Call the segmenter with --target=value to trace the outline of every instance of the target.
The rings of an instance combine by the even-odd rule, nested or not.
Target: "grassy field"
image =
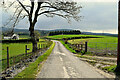
[[[81,39],[76,39],[70,40],[67,42],[73,43],[71,44],[77,43],[84,42],[88,41],[86,42],[98,42],[111,43],[117,43],[118,38],[117,37],[113,37],[105,36],[102,38],[93,38]]]
[[[60,41],[70,52],[75,53],[77,52],[71,48],[66,44],[65,45],[64,41],[60,40]]]
[[[117,37],[113,37],[105,36],[102,38],[92,38],[82,39],[78,39],[68,40],[68,42],[72,44],[81,43],[85,43],[87,40],[88,44],[88,47],[93,48],[103,49],[108,48],[111,50],[117,49],[117,45],[118,39]]]
[[[49,49],[41,56],[39,56],[35,62],[29,64],[27,68],[22,71],[22,72],[18,74],[13,78],[36,78],[36,75],[40,70],[42,66],[42,62],[46,60],[47,58],[51,53],[55,45],[54,41],[53,43]],[[39,66],[38,67],[38,65],[39,65]]]
[[[31,37],[28,35],[20,35],[19,38],[22,39],[27,39]]]
[[[25,53],[25,47],[27,44],[27,48],[31,49],[27,51],[30,52],[32,52],[32,43],[5,43],[3,44],[2,45],[2,59],[5,59],[7,56],[7,47],[9,47],[9,55],[10,57],[19,55]],[[38,45],[41,44],[46,44],[45,40],[44,39],[40,39],[38,43]],[[40,47],[41,47],[41,46],[40,45]]]
[[[85,35],[82,34],[78,35],[60,35],[48,36],[48,38],[57,39],[67,38],[76,37],[104,37],[106,36],[102,36],[98,35],[100,36],[96,35]]]
[[[57,39],[67,38],[76,37],[81,37],[81,39],[76,39],[68,40],[68,42],[72,44],[74,44],[78,43],[76,44],[81,43],[85,43],[87,40],[88,44],[88,47],[93,48],[103,49],[108,48],[111,50],[113,50],[117,49],[117,44],[118,38],[116,37],[107,36],[97,35],[85,35],[81,34],[79,35],[60,35],[48,36],[48,38]],[[100,37],[98,38],[83,38],[82,40],[82,37]]]

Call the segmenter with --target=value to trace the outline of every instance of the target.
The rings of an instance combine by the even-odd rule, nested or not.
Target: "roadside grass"
[[[75,56],[82,58],[91,59],[89,60],[91,61],[87,61],[87,62],[94,66],[96,65],[94,64],[98,63],[96,61],[101,61],[97,59],[97,58],[85,56],[86,55],[93,56],[94,55],[88,52],[86,53],[85,54],[85,55],[81,55],[81,53],[77,53],[77,55]],[[101,69],[109,72],[115,72],[116,65],[111,65],[109,66],[104,67]],[[70,51],[70,52],[75,53],[77,52],[71,48],[70,49],[68,45],[64,43],[65,42],[61,40],[60,42]],[[107,65],[106,64],[101,62],[101,64]],[[107,60],[102,60],[103,62]],[[95,61],[92,61],[90,60],[94,60]]]
[[[99,59],[94,57],[90,57],[83,55],[85,56],[80,55],[76,55],[76,56],[81,58],[88,59],[84,61],[86,61],[91,64],[91,65],[96,66],[96,64],[100,64],[105,66],[99,66],[96,68],[102,69],[100,70],[107,71],[109,74],[110,72],[115,73],[116,65],[114,64],[104,63],[107,62],[111,62],[111,60],[104,60],[104,57],[103,59]],[[113,60],[112,62],[114,63]],[[106,65],[107,65],[107,66],[106,67]],[[109,65],[109,66],[108,67],[108,65]]]
[[[71,48],[66,44],[65,45],[64,41],[60,40],[60,41],[70,52],[75,53],[77,52]]]
[[[112,66],[114,65],[110,66],[107,66],[102,68],[102,70],[104,70],[110,72],[115,72],[116,66],[117,65]]]
[[[53,43],[49,49],[41,56],[39,56],[35,62],[29,64],[27,68],[26,68],[21,72],[17,74],[14,78],[36,78],[36,75],[40,70],[42,66],[42,62],[46,60],[47,58],[51,53],[55,45],[54,41]],[[39,70],[39,71],[38,72],[38,70]]]

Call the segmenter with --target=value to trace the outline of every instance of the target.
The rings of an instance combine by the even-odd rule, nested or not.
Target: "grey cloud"
[[[101,3],[92,2],[89,2],[85,3],[81,3],[83,7],[81,10],[80,14],[78,15],[85,17],[80,20],[82,21],[77,22],[73,20],[71,20],[71,24],[68,23],[67,20],[64,19],[60,17],[49,18],[44,16],[40,16],[37,23],[35,27],[37,29],[58,29],[56,28],[61,29],[73,29],[88,30],[103,30],[116,29],[117,31],[117,23],[118,25],[117,19],[118,21],[117,14],[117,3],[113,2],[114,3],[108,2],[104,2],[106,3],[101,2]],[[24,28],[28,29],[29,27],[29,23],[27,23],[27,19],[25,19],[19,23],[20,24],[15,27],[18,28]],[[4,20],[6,20],[7,16],[5,15],[3,15]]]

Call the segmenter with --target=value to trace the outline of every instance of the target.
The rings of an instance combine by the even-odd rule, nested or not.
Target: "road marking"
[[[60,53],[59,54],[64,55],[66,54],[62,53],[58,52]]]
[[[60,60],[63,61],[63,60],[59,55]]]
[[[54,53],[56,54],[60,54],[65,56],[67,54],[55,51]]]
[[[65,67],[63,65],[64,74],[64,78],[70,78]]]

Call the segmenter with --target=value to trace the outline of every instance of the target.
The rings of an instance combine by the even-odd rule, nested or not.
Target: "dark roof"
[[[15,33],[8,33],[3,36],[5,36],[10,37]]]

